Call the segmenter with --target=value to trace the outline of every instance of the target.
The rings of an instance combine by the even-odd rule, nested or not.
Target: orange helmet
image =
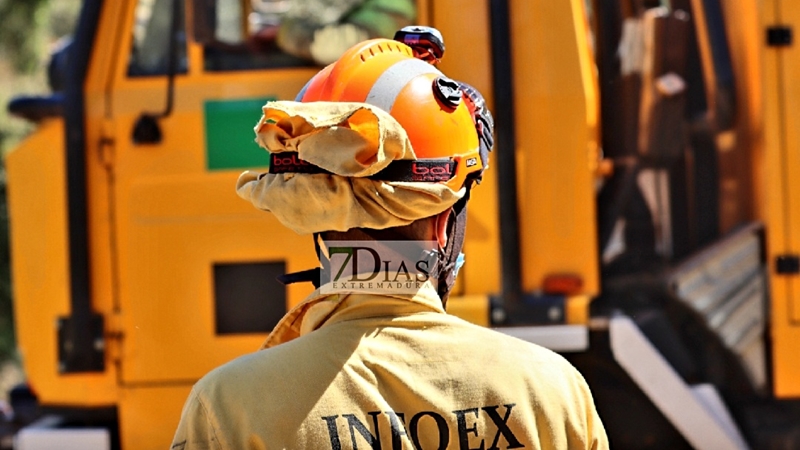
[[[443,182],[456,192],[474,180],[478,181],[487,164],[487,154],[491,147],[491,118],[479,94],[469,86],[447,78],[434,65],[438,58],[431,63],[419,58],[419,52],[402,42],[386,39],[373,39],[354,46],[340,57],[338,61],[324,68],[310,80],[297,96],[296,101],[307,102],[322,101],[363,102],[383,109],[396,119],[405,130],[418,159],[414,161],[397,161],[387,168],[385,175],[393,181],[428,181]],[[405,37],[408,29],[426,31],[434,29],[419,27],[407,27]],[[442,44],[438,55],[444,50]]]
[[[307,186],[315,181],[314,177],[275,177],[284,173],[331,174],[330,167],[324,168],[298,158],[299,148],[287,151],[281,142],[279,152],[258,141],[271,152],[272,164],[267,178],[255,178],[245,173],[239,192],[263,209],[272,210],[288,226],[315,234],[314,243],[319,246],[319,233],[328,230],[344,231],[355,228],[370,230],[398,227],[447,211],[447,243],[433,253],[439,254],[433,275],[439,280],[438,290],[443,299],[453,286],[465,233],[467,203],[473,183],[479,181],[488,164],[488,154],[493,144],[492,134],[493,120],[480,94],[470,86],[447,78],[435,66],[444,53],[444,45],[438,30],[426,27],[406,27],[395,34],[395,40],[377,39],[363,42],[345,52],[337,61],[318,72],[297,95],[296,102],[344,102],[370,105],[386,112],[403,127],[416,159],[393,159],[378,171],[362,178],[344,180],[334,176],[326,181],[341,183],[341,189],[312,189]],[[343,208],[329,208],[330,203],[319,199],[337,195],[351,197],[348,201],[361,214],[338,214]],[[312,193],[318,197],[314,204],[323,206],[310,215],[306,209],[294,206],[297,192]],[[284,283],[313,280],[320,269],[283,276]],[[277,121],[266,118],[267,110],[265,106],[265,115],[256,127],[258,134],[264,125],[270,133],[276,133]],[[398,200],[401,196],[419,204],[414,211]],[[328,147],[308,145],[307,150],[327,152]],[[363,199],[355,194],[356,186],[365,186]],[[320,256],[324,271],[328,270],[326,257]],[[408,155],[405,140],[403,158]],[[385,200],[393,195],[394,201]],[[382,197],[381,192],[391,193]]]

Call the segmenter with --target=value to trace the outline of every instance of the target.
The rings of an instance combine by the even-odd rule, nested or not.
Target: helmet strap
[[[443,248],[440,262],[438,266],[438,285],[437,289],[443,305],[445,308],[450,293],[455,284],[455,278],[456,264],[458,257],[462,250],[465,236],[467,217],[467,203],[469,196],[469,188],[466,195],[455,204],[452,208],[447,227],[447,234],[448,238],[444,248]]]
[[[321,280],[330,278],[326,274],[330,273],[330,260],[322,254],[320,245],[321,233],[313,233],[313,239],[315,248],[315,252],[320,262],[321,267],[290,273],[278,276],[277,280],[283,284],[286,285],[302,282],[311,282],[317,290],[320,286]]]

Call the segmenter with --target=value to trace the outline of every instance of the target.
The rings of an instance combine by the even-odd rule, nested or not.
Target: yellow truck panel
[[[88,406],[113,405],[118,399],[116,374],[112,363],[105,372],[65,375],[60,372],[57,345],[57,318],[69,314],[68,269],[68,241],[66,237],[64,153],[64,125],[61,119],[49,119],[40,125],[39,129],[11,153],[5,160],[9,181],[8,200],[13,222],[11,245],[15,298],[26,300],[16,302],[14,310],[18,344],[28,379],[37,395],[53,404],[84,404]]]
[[[800,218],[800,182],[798,128],[800,121],[798,98],[800,91],[798,87],[798,49],[796,45],[786,46],[767,47],[764,52],[765,108],[764,114],[765,132],[764,178],[766,182],[766,216],[771,228],[767,231],[767,240],[771,279],[772,301],[771,309],[772,321],[774,388],[775,394],[780,397],[800,397],[800,354],[797,350],[797,344],[800,340],[800,280],[796,274],[779,274],[778,259],[800,254],[800,232],[795,225]],[[765,3],[762,13],[762,24],[764,28],[780,25],[800,25],[800,7],[790,2],[776,0]]]
[[[516,151],[521,236],[523,292],[541,291],[546,275],[565,273],[579,275],[583,280],[585,294],[594,295],[599,289],[594,187],[596,166],[599,158],[598,100],[591,53],[588,46],[588,21],[581,1],[535,1],[517,0],[510,3],[516,126],[518,147]]]
[[[151,449],[168,448],[178,424],[182,407],[191,390],[191,385],[167,385],[156,386],[128,386],[120,391],[119,409],[121,448],[130,449]]]

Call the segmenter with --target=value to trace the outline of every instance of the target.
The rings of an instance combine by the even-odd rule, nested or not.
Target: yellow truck
[[[786,0],[417,0],[417,22],[438,28],[447,42],[442,71],[481,90],[496,116],[496,146],[492,166],[471,204],[464,265],[449,312],[561,352],[581,370],[590,384],[614,449],[767,449],[800,448],[800,193],[800,56],[791,31],[800,21],[800,5]],[[192,384],[212,368],[257,348],[283,313],[311,291],[307,285],[280,286],[275,276],[315,266],[314,246],[236,196],[233,185],[240,171],[267,167],[266,154],[256,146],[252,129],[265,102],[292,98],[319,68],[264,45],[253,45],[260,27],[278,20],[290,0],[85,0],[68,53],[53,56],[54,94],[46,97],[18,97],[8,105],[12,113],[37,123],[35,131],[6,157],[16,331],[28,384],[12,395],[17,414],[15,445],[19,449],[53,448],[50,439],[84,449],[166,449]]]

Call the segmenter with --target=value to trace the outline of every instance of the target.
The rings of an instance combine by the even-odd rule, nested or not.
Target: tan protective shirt
[[[607,449],[607,438],[584,379],[563,357],[546,349],[469,323],[444,312],[436,292],[427,285],[415,295],[381,296],[359,294],[322,296],[317,292],[285,316],[265,344],[265,349],[237,359],[212,371],[195,385],[185,406],[171,449],[450,449]]]

